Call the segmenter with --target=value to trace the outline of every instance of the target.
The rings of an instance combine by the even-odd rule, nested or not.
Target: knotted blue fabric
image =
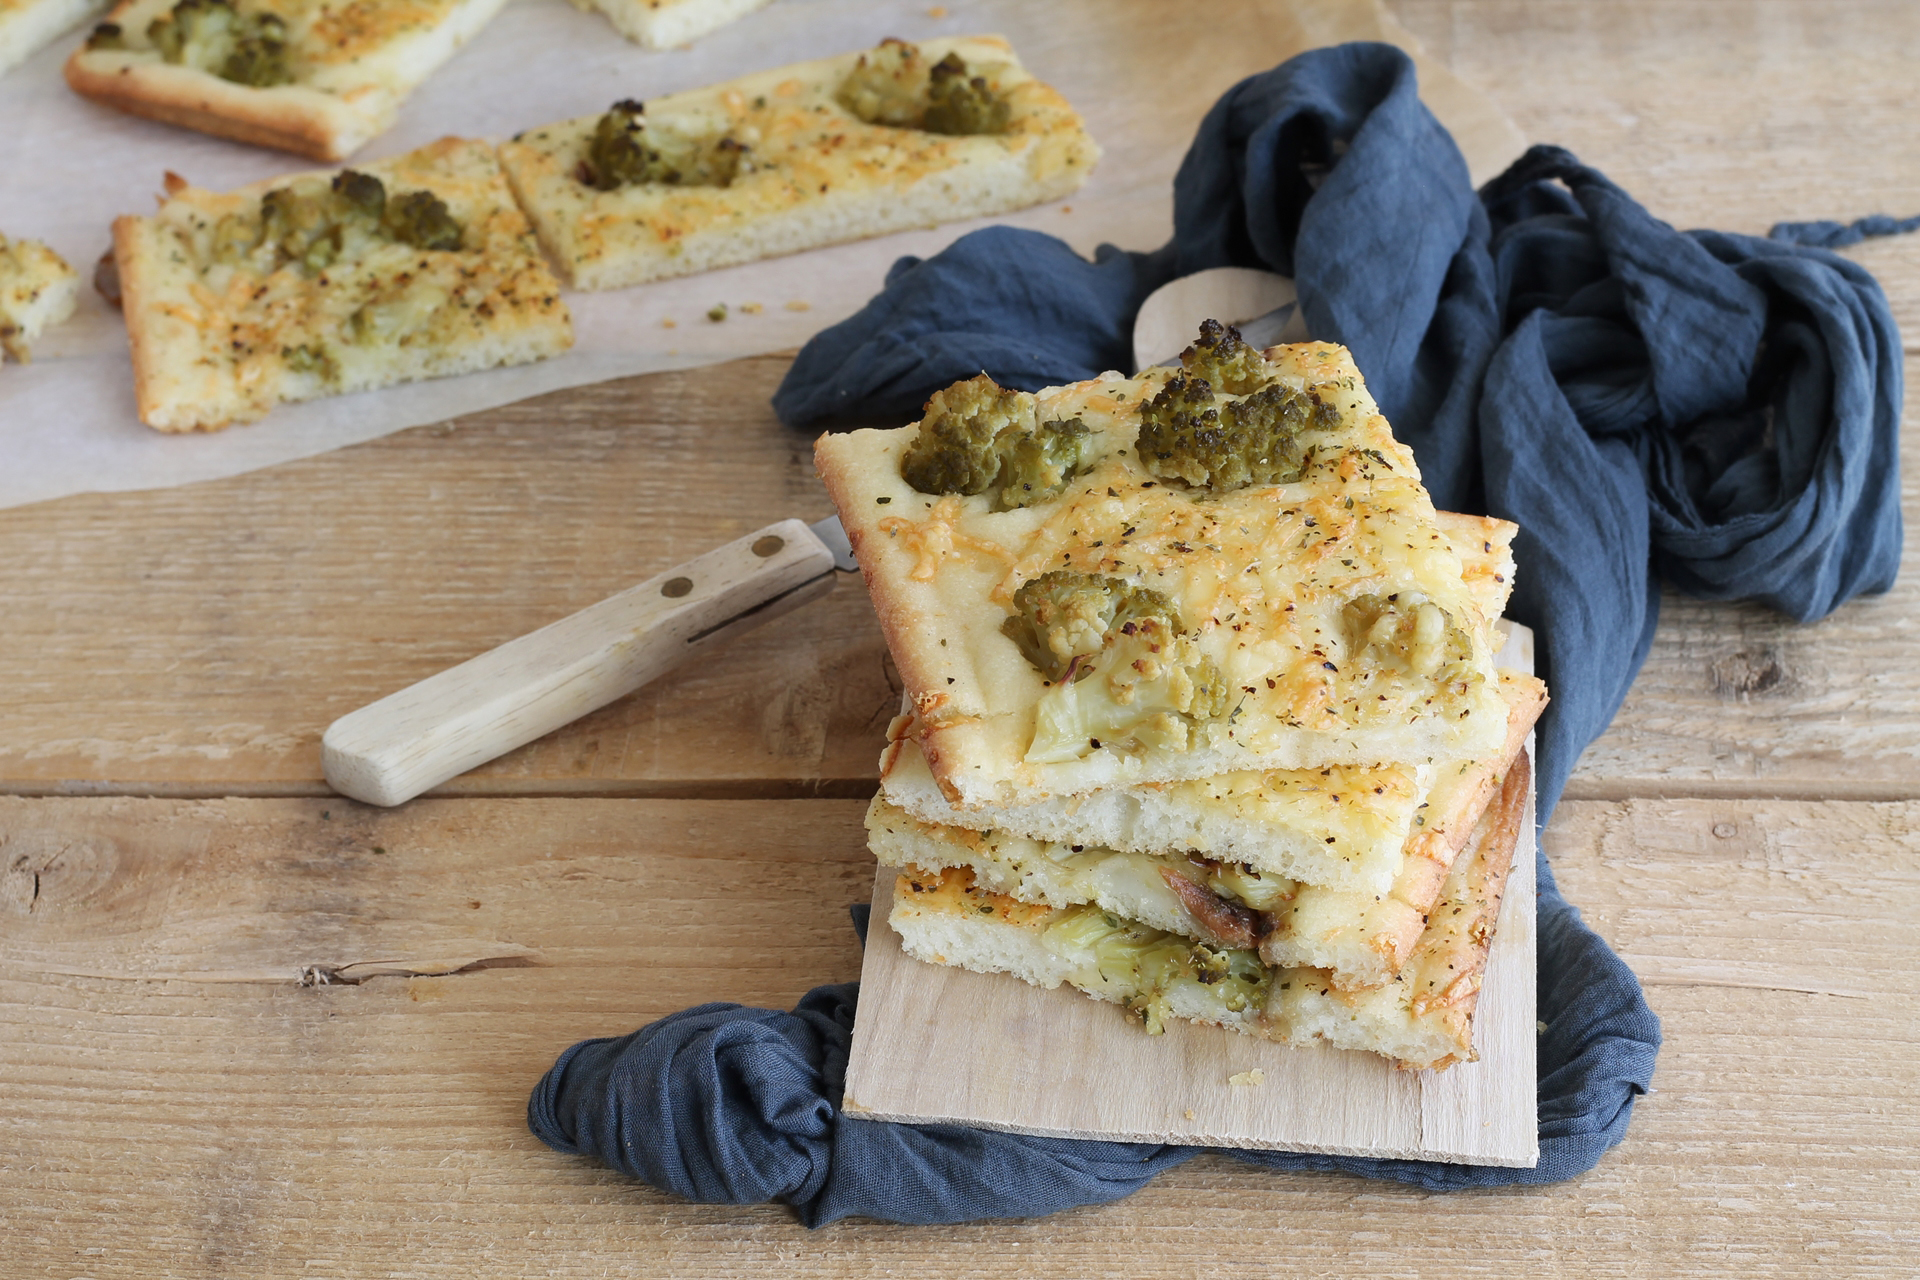
[[[1662,583],[1702,599],[1759,601],[1802,621],[1893,583],[1901,541],[1896,446],[1902,375],[1899,336],[1880,289],[1864,270],[1822,248],[1912,229],[1920,220],[1782,224],[1767,238],[1670,228],[1565,150],[1538,146],[1477,194],[1452,139],[1418,100],[1412,63],[1389,45],[1358,44],[1311,52],[1237,85],[1209,112],[1175,179],[1175,238],[1153,254],[1103,248],[1090,263],[1050,236],[999,227],[970,234],[930,260],[901,259],[869,307],[803,348],[774,402],[793,426],[855,419],[911,420],[932,391],[980,372],[1029,391],[1129,367],[1132,317],[1149,291],[1174,277],[1214,266],[1255,266],[1293,277],[1311,334],[1348,346],[1398,437],[1412,445],[1437,505],[1516,521],[1519,575],[1508,615],[1531,626],[1553,701],[1538,728],[1539,814],[1544,825],[1580,752],[1611,720],[1651,645]],[[559,1150],[585,1153],[695,1201],[789,1203],[810,1226],[853,1215],[920,1224],[1036,1214],[1119,1198],[1195,1153],[1193,1148],[1064,1140],[846,1119],[838,1115],[857,984],[816,989],[791,1013],[709,1004],[615,1040],[584,1041],[562,1056],[529,1103],[532,1129]],[[1538,868],[1540,1165],[1528,1170],[1233,1150],[1233,1157],[1275,1168],[1338,1170],[1441,1189],[1555,1181],[1583,1173],[1623,1136],[1634,1098],[1649,1085],[1661,1032],[1634,976],[1560,894],[1543,856]]]

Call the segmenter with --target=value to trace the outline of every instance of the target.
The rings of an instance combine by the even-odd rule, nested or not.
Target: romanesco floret
[[[630,99],[617,102],[597,121],[586,155],[575,175],[584,183],[604,192],[636,184],[670,184],[684,186],[728,186],[738,174],[746,147],[728,135],[713,139],[685,136],[669,128],[647,126],[644,103]]]
[[[984,77],[970,75],[968,65],[957,53],[950,53],[930,69],[928,103],[921,127],[931,133],[958,136],[994,134],[1005,132],[1010,116],[1010,102],[994,91]]]
[[[282,19],[272,13],[238,11],[231,0],[180,0],[177,5],[148,24],[148,36],[167,63],[194,67],[235,83],[259,87],[288,83],[293,79],[288,62],[286,28]]]
[[[1310,392],[1296,390],[1278,381],[1262,355],[1242,342],[1236,330],[1209,320],[1203,325],[1201,339],[1182,353],[1183,366],[1142,409],[1137,447],[1144,467],[1158,477],[1218,491],[1299,480],[1310,456],[1302,433],[1338,426],[1338,413]]]
[[[1400,592],[1387,595],[1365,594],[1348,601],[1341,609],[1350,658],[1364,670],[1397,671],[1446,683],[1464,679],[1476,683],[1482,678],[1474,668],[1471,637],[1446,609],[1417,592]]]
[[[1050,682],[1061,681],[1078,660],[1095,655],[1107,647],[1110,633],[1124,633],[1151,618],[1158,618],[1171,630],[1177,630],[1175,606],[1163,593],[1114,578],[1071,570],[1056,570],[1025,582],[1014,594],[1015,614],[1004,621],[1002,631]]]
[[[1088,463],[1092,434],[1080,418],[1037,423],[1033,395],[1000,387],[985,373],[936,393],[928,402],[919,431],[902,458],[902,477],[920,493],[972,495],[994,492],[993,509],[1002,511],[1027,506],[1057,496]]]

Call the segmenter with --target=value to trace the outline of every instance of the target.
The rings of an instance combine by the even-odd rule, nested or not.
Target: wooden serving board
[[[1067,986],[1045,991],[1014,978],[922,963],[905,955],[887,921],[896,872],[879,867],[843,1108],[845,1115],[875,1120],[950,1123],[1023,1133],[1531,1167],[1537,1163],[1535,964],[1535,818],[1530,796],[1475,1017],[1476,1061],[1441,1071],[1402,1072],[1377,1055],[1327,1048],[1299,1049],[1221,1028],[1169,1021],[1165,1035],[1147,1037],[1117,1005],[1092,999]],[[1499,665],[1533,669],[1532,635],[1513,626]],[[1257,1068],[1261,1083],[1232,1083]]]

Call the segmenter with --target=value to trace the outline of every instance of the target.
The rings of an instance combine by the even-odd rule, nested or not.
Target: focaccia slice
[[[621,34],[645,48],[659,50],[684,45],[766,6],[772,0],[572,0],[576,7],[596,10],[604,14]]]
[[[615,288],[943,222],[1009,211],[1062,196],[1079,187],[1100,153],[1078,116],[1058,93],[1028,75],[1007,43],[998,37],[933,39],[916,46],[893,40],[874,50],[784,67],[715,86],[646,101],[617,103],[607,113],[564,121],[522,133],[501,148],[503,162],[546,247],[574,287],[592,290]]]
[[[1318,769],[1241,771],[1181,782],[1120,787],[1017,804],[956,808],[948,803],[926,763],[910,713],[892,722],[880,763],[881,791],[888,801],[924,823],[1003,832],[1040,841],[1099,846],[1134,852],[1187,851],[1307,883],[1385,895],[1395,879],[1410,832],[1430,836],[1441,829],[1439,805],[1429,793],[1442,772],[1442,794],[1459,789],[1467,772],[1490,773],[1485,761],[1451,765],[1326,766]],[[1504,608],[1513,578],[1511,542],[1517,528],[1509,522],[1442,512],[1436,517],[1463,562],[1465,580],[1483,614],[1496,617]],[[1499,675],[1509,720],[1502,760],[1516,752],[1545,703],[1545,687],[1531,676],[1503,670]]]
[[[341,161],[393,125],[407,96],[504,8],[505,0],[154,0],[121,0],[65,66],[66,79],[78,93],[132,114],[328,161]]]
[[[1009,975],[1047,989],[1066,983],[1096,998],[1122,1004],[1153,1035],[1171,1018],[1186,1018],[1305,1047],[1318,1041],[1384,1055],[1406,1069],[1439,1069],[1474,1058],[1471,1021],[1519,825],[1497,819],[1502,806],[1490,806],[1467,850],[1455,862],[1425,930],[1397,981],[1361,991],[1341,991],[1321,969],[1268,967],[1252,949],[1218,947],[1086,904],[1059,908],[1028,903],[983,887],[969,868],[909,869],[897,878],[889,921],[907,954],[926,962]]]
[[[418,151],[357,169],[276,179],[221,195],[171,180],[172,194],[151,217],[121,217],[114,225],[114,250],[132,348],[140,417],[164,431],[210,430],[259,418],[274,405],[540,359],[563,352],[573,340],[569,313],[486,143],[445,138]]]
[[[25,363],[30,361],[30,346],[47,328],[69,317],[76,307],[80,283],[78,274],[62,257],[45,244],[31,239],[10,240],[0,233],[0,364],[8,358]]]
[[[1490,804],[1502,806],[1506,821],[1519,822],[1531,783],[1522,747],[1533,718],[1521,714],[1510,754],[1446,773],[1420,806],[1422,824],[1394,854],[1395,873],[1382,891],[1356,885],[1349,879],[1313,885],[1264,868],[1172,848],[1155,851],[1121,851],[1084,839],[1062,842],[1032,840],[1001,829],[980,830],[926,823],[876,795],[867,816],[870,849],[881,864],[896,867],[967,868],[982,888],[1027,902],[1062,908],[1083,904],[1216,946],[1255,948],[1269,965],[1326,969],[1339,989],[1384,985],[1398,976],[1426,927],[1452,865]]]
[[[0,74],[3,74],[63,33],[105,8],[104,0],[0,0]]]
[[[913,709],[927,763],[949,801],[962,808],[1014,804],[1120,786],[1179,781],[1226,773],[1483,757],[1499,748],[1506,718],[1492,661],[1492,631],[1423,487],[1411,452],[1394,440],[1345,349],[1314,343],[1256,353],[1212,322],[1178,368],[1112,375],[1027,396],[978,378],[935,395],[918,427],[823,436],[815,460],[845,524]]]

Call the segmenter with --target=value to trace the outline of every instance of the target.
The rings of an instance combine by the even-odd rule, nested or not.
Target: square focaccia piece
[[[135,115],[330,161],[342,160],[391,127],[409,94],[499,12],[506,0],[159,0],[122,0],[66,63],[66,79],[78,93]]]
[[[171,195],[151,217],[122,217],[114,224],[114,251],[131,342],[140,417],[163,431],[209,430],[259,418],[275,405],[536,360],[560,353],[573,342],[569,312],[487,144],[445,138],[417,151],[361,168],[281,178],[222,194],[200,190],[170,177]]]
[[[571,0],[577,7],[596,10],[604,14],[623,35],[645,48],[659,50],[684,45],[766,6],[772,0]]]
[[[1420,481],[1413,454],[1393,438],[1345,349],[1316,343],[1257,352],[1211,321],[1180,365],[1027,393],[1000,389],[983,376],[936,393],[919,425],[822,437],[815,460],[844,521],[911,704],[925,761],[950,803],[965,809],[1240,771],[1430,762],[1494,755],[1508,720],[1492,661],[1492,631]]]
[[[79,290],[79,274],[58,254],[39,240],[11,240],[0,234],[0,363],[9,358],[24,363],[30,361],[30,345],[49,327],[69,317],[76,308]]]
[[[65,32],[105,8],[104,0],[0,0],[0,75],[4,73]]]
[[[604,113],[528,130],[500,148],[504,164],[546,247],[576,288],[600,290],[682,275],[841,242],[1020,208],[1065,195],[1079,187],[1100,153],[1078,116],[1058,93],[1028,75],[1003,39],[936,39],[917,46],[891,40],[878,49],[780,68],[712,87],[641,102],[623,101]]]

